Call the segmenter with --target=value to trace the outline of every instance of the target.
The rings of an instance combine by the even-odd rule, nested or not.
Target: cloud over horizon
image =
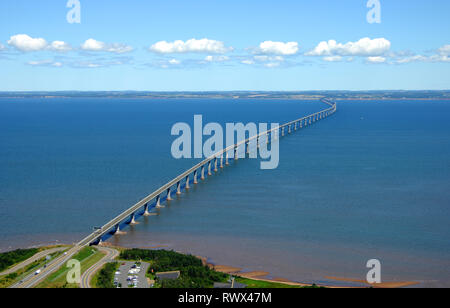
[[[192,39],[185,41],[179,40],[173,41],[175,42],[160,41],[152,45],[149,50],[153,52],[162,54],[181,53],[204,53],[223,54],[234,50],[232,47],[226,47],[224,43],[220,41],[212,40],[204,38],[199,40],[197,39]]]
[[[307,56],[328,56],[326,57],[335,56],[361,56],[370,57],[381,56],[390,50],[391,46],[391,42],[384,38],[371,39],[367,37],[363,38],[356,42],[348,42],[344,44],[338,43],[334,40],[324,41],[320,42],[314,49],[304,54]]]
[[[278,55],[289,56],[297,54],[299,50],[299,44],[296,42],[289,42],[283,43],[285,42],[263,41],[265,42],[260,43],[259,47],[254,50],[256,54],[257,53],[271,55]]]
[[[125,44],[117,43],[108,44],[91,38],[87,40],[81,45],[81,49],[85,51],[102,52],[108,52],[120,54],[129,52],[134,51],[132,47]]]
[[[18,34],[10,37],[7,44],[21,51],[26,52],[37,51],[44,50],[48,45],[47,41],[45,39],[41,38],[33,38],[26,34]]]

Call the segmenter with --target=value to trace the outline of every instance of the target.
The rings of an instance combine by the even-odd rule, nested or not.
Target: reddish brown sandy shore
[[[296,282],[283,278],[276,278],[270,279],[266,277],[271,274],[268,272],[261,271],[243,272],[241,268],[224,265],[216,265],[209,263],[205,257],[197,256],[205,266],[207,266],[219,272],[238,276],[249,279],[284,284],[291,286],[312,286],[308,284]],[[369,284],[365,280],[349,278],[326,276],[325,279],[343,282],[356,283],[367,285],[367,288],[371,287],[376,288],[401,288],[419,284],[412,281],[398,282],[384,282],[380,284]],[[140,249],[157,249],[166,248],[169,246],[161,245],[148,247],[143,247]],[[128,248],[114,246],[108,243],[103,243],[102,245],[117,249],[121,251]],[[360,287],[340,287],[329,285],[323,285],[324,287],[331,288],[362,288]]]
[[[346,278],[336,277],[325,277],[326,279],[339,281],[348,282],[355,282],[359,283],[366,284],[370,287],[377,288],[399,288],[406,287],[419,284],[418,283],[418,282],[409,281],[401,282],[383,282],[379,284],[370,284],[366,281],[357,279]]]

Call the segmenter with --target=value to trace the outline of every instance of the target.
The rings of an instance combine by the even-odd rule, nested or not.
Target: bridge
[[[179,195],[185,190],[190,189],[190,185],[194,185],[198,184],[200,173],[200,180],[205,180],[206,172],[209,176],[218,171],[218,167],[223,168],[229,164],[230,157],[236,161],[238,158],[238,150],[245,146],[244,150],[249,154],[251,142],[255,143],[258,148],[263,141],[269,143],[272,138],[277,138],[279,135],[284,136],[286,133],[286,128],[288,134],[322,120],[335,113],[337,109],[336,103],[332,102],[324,97],[321,101],[330,107],[320,111],[260,133],[245,140],[240,141],[218,152],[204,160],[178,176],[117,216],[79,242],[76,246],[81,247],[89,245],[97,245],[102,243],[104,237],[110,234],[117,234],[120,230],[121,226],[136,223],[136,219],[140,216],[148,216],[152,215],[152,210],[162,208],[162,202],[168,201],[172,200],[172,193]]]
[[[37,275],[31,275],[27,277],[22,281],[10,287],[15,288],[29,288],[35,286],[53,272],[62,266],[84,247],[90,245],[96,245],[101,244],[103,239],[110,235],[120,232],[121,226],[135,224],[137,217],[153,215],[152,210],[161,208],[163,202],[172,200],[172,193],[182,194],[183,190],[189,190],[191,185],[198,184],[200,172],[200,180],[205,180],[207,171],[209,177],[218,170],[218,165],[220,162],[220,169],[229,164],[230,155],[233,160],[238,160],[238,150],[244,146],[245,153],[249,153],[251,142],[258,147],[264,142],[270,143],[271,138],[278,138],[279,135],[283,136],[287,133],[289,134],[302,128],[309,126],[334,114],[337,109],[336,103],[325,98],[320,101],[330,106],[329,108],[276,127],[252,137],[241,141],[214,154],[178,176],[123,212],[119,215],[83,239],[63,255],[57,258]]]

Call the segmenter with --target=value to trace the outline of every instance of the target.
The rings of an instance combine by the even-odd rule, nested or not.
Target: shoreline
[[[309,287],[316,286],[330,288],[403,288],[418,285],[420,282],[410,281],[393,281],[383,282],[379,284],[369,284],[367,281],[355,278],[328,276],[323,277],[324,279],[333,281],[337,284],[329,283],[331,284],[323,283],[307,283],[295,281],[280,277],[271,278],[269,277],[271,273],[268,271],[243,271],[243,268],[228,265],[216,264],[210,262],[208,257],[201,256],[192,254],[201,260],[204,265],[218,272],[241,277],[247,279],[272,283],[277,283],[295,287]],[[141,249],[170,249],[169,245],[155,245],[157,246],[141,247],[135,247]],[[102,246],[122,250],[131,249],[126,247],[116,246],[110,243],[104,242]],[[175,251],[182,254],[191,254],[188,252],[184,252],[173,249]],[[344,284],[348,282],[348,286]]]

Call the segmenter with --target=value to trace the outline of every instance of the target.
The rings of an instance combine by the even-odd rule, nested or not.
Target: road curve
[[[90,283],[96,272],[102,268],[106,263],[113,262],[115,258],[120,254],[117,250],[110,248],[97,246],[98,249],[106,254],[103,258],[91,267],[85,271],[81,277],[80,288],[91,288]]]
[[[69,247],[55,247],[57,248],[53,248],[42,251],[37,253],[28,259],[1,273],[0,272],[0,276],[8,275],[12,273],[16,272],[25,267],[36,261],[46,257],[51,254],[55,253],[56,252],[63,251],[69,249]]]

